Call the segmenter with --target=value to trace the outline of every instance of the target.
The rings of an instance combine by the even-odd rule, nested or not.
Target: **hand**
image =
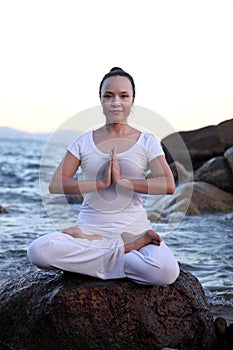
[[[109,160],[105,169],[104,174],[102,180],[99,180],[98,182],[97,189],[100,190],[104,189],[110,186],[112,182],[112,150],[109,155]]]
[[[111,152],[112,166],[112,183],[117,184],[122,178],[121,172],[120,165],[116,156],[116,147],[114,146]]]

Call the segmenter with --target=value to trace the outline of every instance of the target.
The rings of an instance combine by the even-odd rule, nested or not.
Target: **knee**
[[[40,250],[36,242],[37,241],[33,241],[30,245],[27,250],[27,255],[29,260],[32,264],[38,266],[38,268],[41,264]]]
[[[46,262],[44,258],[42,253],[41,248],[38,244],[37,239],[30,244],[30,245],[27,250],[27,255],[29,260],[32,264],[37,266],[39,268],[44,269],[48,269],[48,262]]]
[[[179,275],[180,271],[179,265],[176,261],[175,263],[163,266],[164,267],[161,267],[160,281],[156,280],[158,285],[158,281],[160,286],[164,286],[169,285],[175,282]]]
[[[28,258],[29,259],[31,263],[36,265],[36,263],[38,259],[38,251],[36,247],[34,240],[29,246],[27,250],[27,254]]]

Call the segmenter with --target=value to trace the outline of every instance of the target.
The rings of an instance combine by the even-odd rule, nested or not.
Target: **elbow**
[[[50,181],[48,189],[51,194],[57,193],[57,182],[55,177],[52,177],[51,181]]]
[[[175,187],[170,186],[170,187],[167,188],[167,194],[171,195],[175,193]]]
[[[170,181],[172,182],[167,183],[167,194],[171,195],[175,193],[175,185],[174,181]]]
[[[55,193],[55,189],[53,184],[52,181],[49,185],[48,189],[50,194],[54,194]]]

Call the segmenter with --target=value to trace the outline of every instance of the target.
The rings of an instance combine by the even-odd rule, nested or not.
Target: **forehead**
[[[132,86],[130,81],[127,77],[123,76],[114,76],[107,78],[103,83],[102,88],[102,92],[107,91],[126,91],[131,92],[132,90]]]

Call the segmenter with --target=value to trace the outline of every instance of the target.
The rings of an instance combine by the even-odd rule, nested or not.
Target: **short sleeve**
[[[77,138],[71,145],[67,147],[67,150],[77,158],[80,160],[81,160],[81,151],[80,147],[79,138]]]
[[[159,156],[164,155],[164,151],[163,150],[160,142],[159,141],[153,134],[149,133],[145,133],[144,137],[145,145],[145,149],[147,154],[148,162]]]
[[[77,159],[82,160],[82,156],[84,153],[86,148],[88,147],[89,141],[90,136],[89,133],[84,133],[80,135],[71,143],[71,145],[67,147],[67,150],[77,158]]]

